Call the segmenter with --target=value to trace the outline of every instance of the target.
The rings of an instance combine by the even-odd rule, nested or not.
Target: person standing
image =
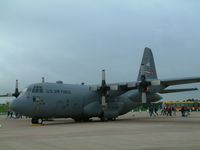
[[[184,106],[182,106],[181,111],[181,116],[184,117],[185,117],[185,110]]]

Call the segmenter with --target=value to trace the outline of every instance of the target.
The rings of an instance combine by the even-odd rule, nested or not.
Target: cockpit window
[[[26,92],[28,88],[24,88],[22,91],[22,93],[25,93]]]
[[[32,90],[32,93],[43,93],[43,88],[40,86],[34,86]]]
[[[27,91],[27,88],[24,88],[20,93],[19,97],[23,96]]]

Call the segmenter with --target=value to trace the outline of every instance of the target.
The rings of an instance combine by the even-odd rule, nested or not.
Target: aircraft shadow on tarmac
[[[114,121],[106,121],[102,122],[102,121],[96,119],[84,122],[74,122],[73,120],[69,119],[66,120],[62,119],[56,119],[51,121],[47,121],[43,122],[42,126],[60,125],[75,125],[92,124],[128,124],[139,124],[143,123],[148,124],[184,124],[200,124],[200,119],[197,117],[181,117],[177,116],[173,117],[159,116],[160,117],[155,117],[151,118],[147,117],[140,117],[124,118],[120,118]],[[34,124],[33,126],[35,126]]]

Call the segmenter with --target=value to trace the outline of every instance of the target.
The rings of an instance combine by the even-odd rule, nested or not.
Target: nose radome
[[[16,99],[14,100],[10,103],[10,109],[13,111],[18,112],[19,108],[18,107],[17,100]]]
[[[15,99],[10,103],[10,109],[15,112],[17,112],[17,113],[22,115],[27,116],[28,113],[32,112],[30,108],[32,107],[29,107],[29,102],[27,105],[27,101],[29,101],[23,97],[18,98],[20,97],[17,98]]]
[[[15,100],[12,100],[10,104],[10,109],[14,111],[16,110],[14,110],[15,108]]]

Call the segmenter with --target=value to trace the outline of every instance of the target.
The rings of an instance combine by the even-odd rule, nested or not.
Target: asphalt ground
[[[179,113],[175,116],[171,117],[161,116],[149,118],[148,113],[144,112],[140,113],[129,113],[119,118],[115,121],[107,122],[101,122],[96,119],[92,122],[76,123],[70,119],[57,119],[53,121],[44,122],[44,125],[31,125],[30,120],[25,118],[21,119],[6,119],[6,116],[0,116],[0,150],[76,150],[146,150],[200,150],[200,112],[192,112],[189,117],[181,117]]]

